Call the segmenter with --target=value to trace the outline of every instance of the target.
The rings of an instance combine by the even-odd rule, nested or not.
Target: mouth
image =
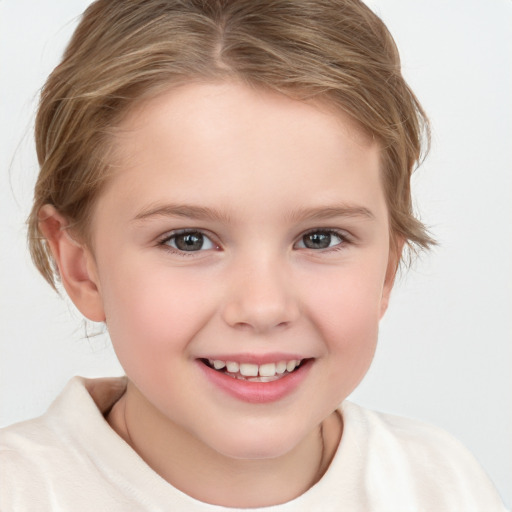
[[[223,393],[246,403],[259,404],[277,402],[301,389],[315,362],[315,358],[307,358],[301,359],[295,355],[284,356],[276,354],[274,360],[270,359],[270,353],[265,356],[259,357],[251,355],[243,356],[237,361],[235,357],[226,355],[224,359],[208,358],[200,358],[196,360],[210,384]]]
[[[229,360],[225,361],[217,359],[201,359],[200,361],[209,368],[224,375],[241,381],[266,383],[276,381],[288,376],[299,370],[305,364],[310,360],[308,359],[301,359],[283,360],[261,364],[249,363],[233,361]]]

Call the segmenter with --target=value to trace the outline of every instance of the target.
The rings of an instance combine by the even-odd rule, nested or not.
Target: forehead
[[[115,136],[115,171],[106,188],[113,195],[134,195],[134,200],[139,201],[145,193],[155,202],[168,200],[170,196],[178,200],[197,200],[202,203],[223,201],[230,206],[247,206],[256,192],[267,191],[266,199],[258,206],[272,209],[277,203],[294,208],[294,198],[304,198],[308,192],[315,195],[317,202],[330,201],[333,196],[348,201],[357,199],[369,204],[382,200],[379,173],[380,147],[347,116],[323,102],[307,102],[297,101],[280,94],[235,83],[192,84],[169,91],[139,105],[126,117]]]
[[[230,124],[234,116],[249,126],[264,126],[268,134],[272,131],[278,132],[283,125],[299,127],[303,127],[315,120],[322,121],[323,127],[334,133],[342,133],[357,145],[363,147],[370,147],[377,144],[375,137],[325,96],[305,101],[298,100],[272,90],[251,86],[234,81],[208,83],[194,82],[166,90],[153,97],[145,98],[134,104],[115,133],[115,140],[122,151],[117,156],[126,156],[127,145],[131,146],[135,138],[139,138],[142,131],[147,131],[152,128],[162,133],[169,128],[170,123],[174,123],[178,131],[186,135],[181,128],[194,123],[193,130],[200,137],[207,135],[206,130],[198,131],[200,124],[206,129],[214,126],[217,133],[223,120],[225,124]],[[314,129],[308,134],[314,137]],[[287,135],[294,136],[290,130]]]

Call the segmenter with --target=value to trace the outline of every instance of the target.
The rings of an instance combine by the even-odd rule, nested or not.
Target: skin
[[[153,469],[179,489],[202,501],[232,507],[256,507],[285,502],[303,493],[321,477],[333,456],[342,433],[342,422],[335,410],[358,384],[370,366],[376,345],[379,321],[387,307],[399,255],[390,250],[389,219],[380,177],[378,144],[367,139],[350,120],[320,105],[295,101],[279,94],[252,89],[236,83],[190,84],[152,99],[130,114],[117,134],[115,172],[97,200],[91,226],[91,248],[76,243],[65,229],[66,221],[52,206],[43,207],[41,226],[50,243],[68,294],[87,318],[106,322],[116,353],[128,376],[128,388],[107,419]],[[296,354],[313,360],[308,374],[295,390],[276,402],[257,404],[244,402],[211,385],[201,370],[199,359],[228,354],[257,357],[271,353]],[[202,250],[185,252],[172,247],[174,230],[195,229],[207,235]],[[324,235],[331,229],[329,248],[306,247],[304,235],[312,231]]]

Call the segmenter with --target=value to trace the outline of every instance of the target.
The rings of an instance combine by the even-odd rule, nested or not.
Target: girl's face
[[[122,366],[137,391],[142,410],[152,412],[171,429],[181,430],[219,453],[236,458],[273,458],[292,450],[327,417],[358,384],[370,365],[376,345],[379,320],[386,308],[397,258],[390,258],[388,216],[379,173],[379,146],[371,142],[347,119],[319,107],[233,83],[188,85],[151,100],[127,119],[118,134],[116,171],[97,202],[92,223],[93,277],[98,289],[97,299]]]

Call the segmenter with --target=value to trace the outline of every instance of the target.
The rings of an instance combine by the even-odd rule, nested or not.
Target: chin
[[[238,460],[264,460],[275,459],[285,455],[294,448],[292,447],[287,447],[283,449],[283,446],[277,446],[260,443],[258,446],[236,446],[222,447],[222,450],[218,452],[225,457]]]
[[[270,433],[255,430],[242,432],[233,433],[227,438],[223,432],[222,439],[218,439],[213,443],[210,446],[223,456],[233,459],[246,460],[255,460],[274,459],[285,455],[290,452],[301,443],[303,437],[297,434],[294,435],[282,428],[280,434],[276,434],[275,430]]]

